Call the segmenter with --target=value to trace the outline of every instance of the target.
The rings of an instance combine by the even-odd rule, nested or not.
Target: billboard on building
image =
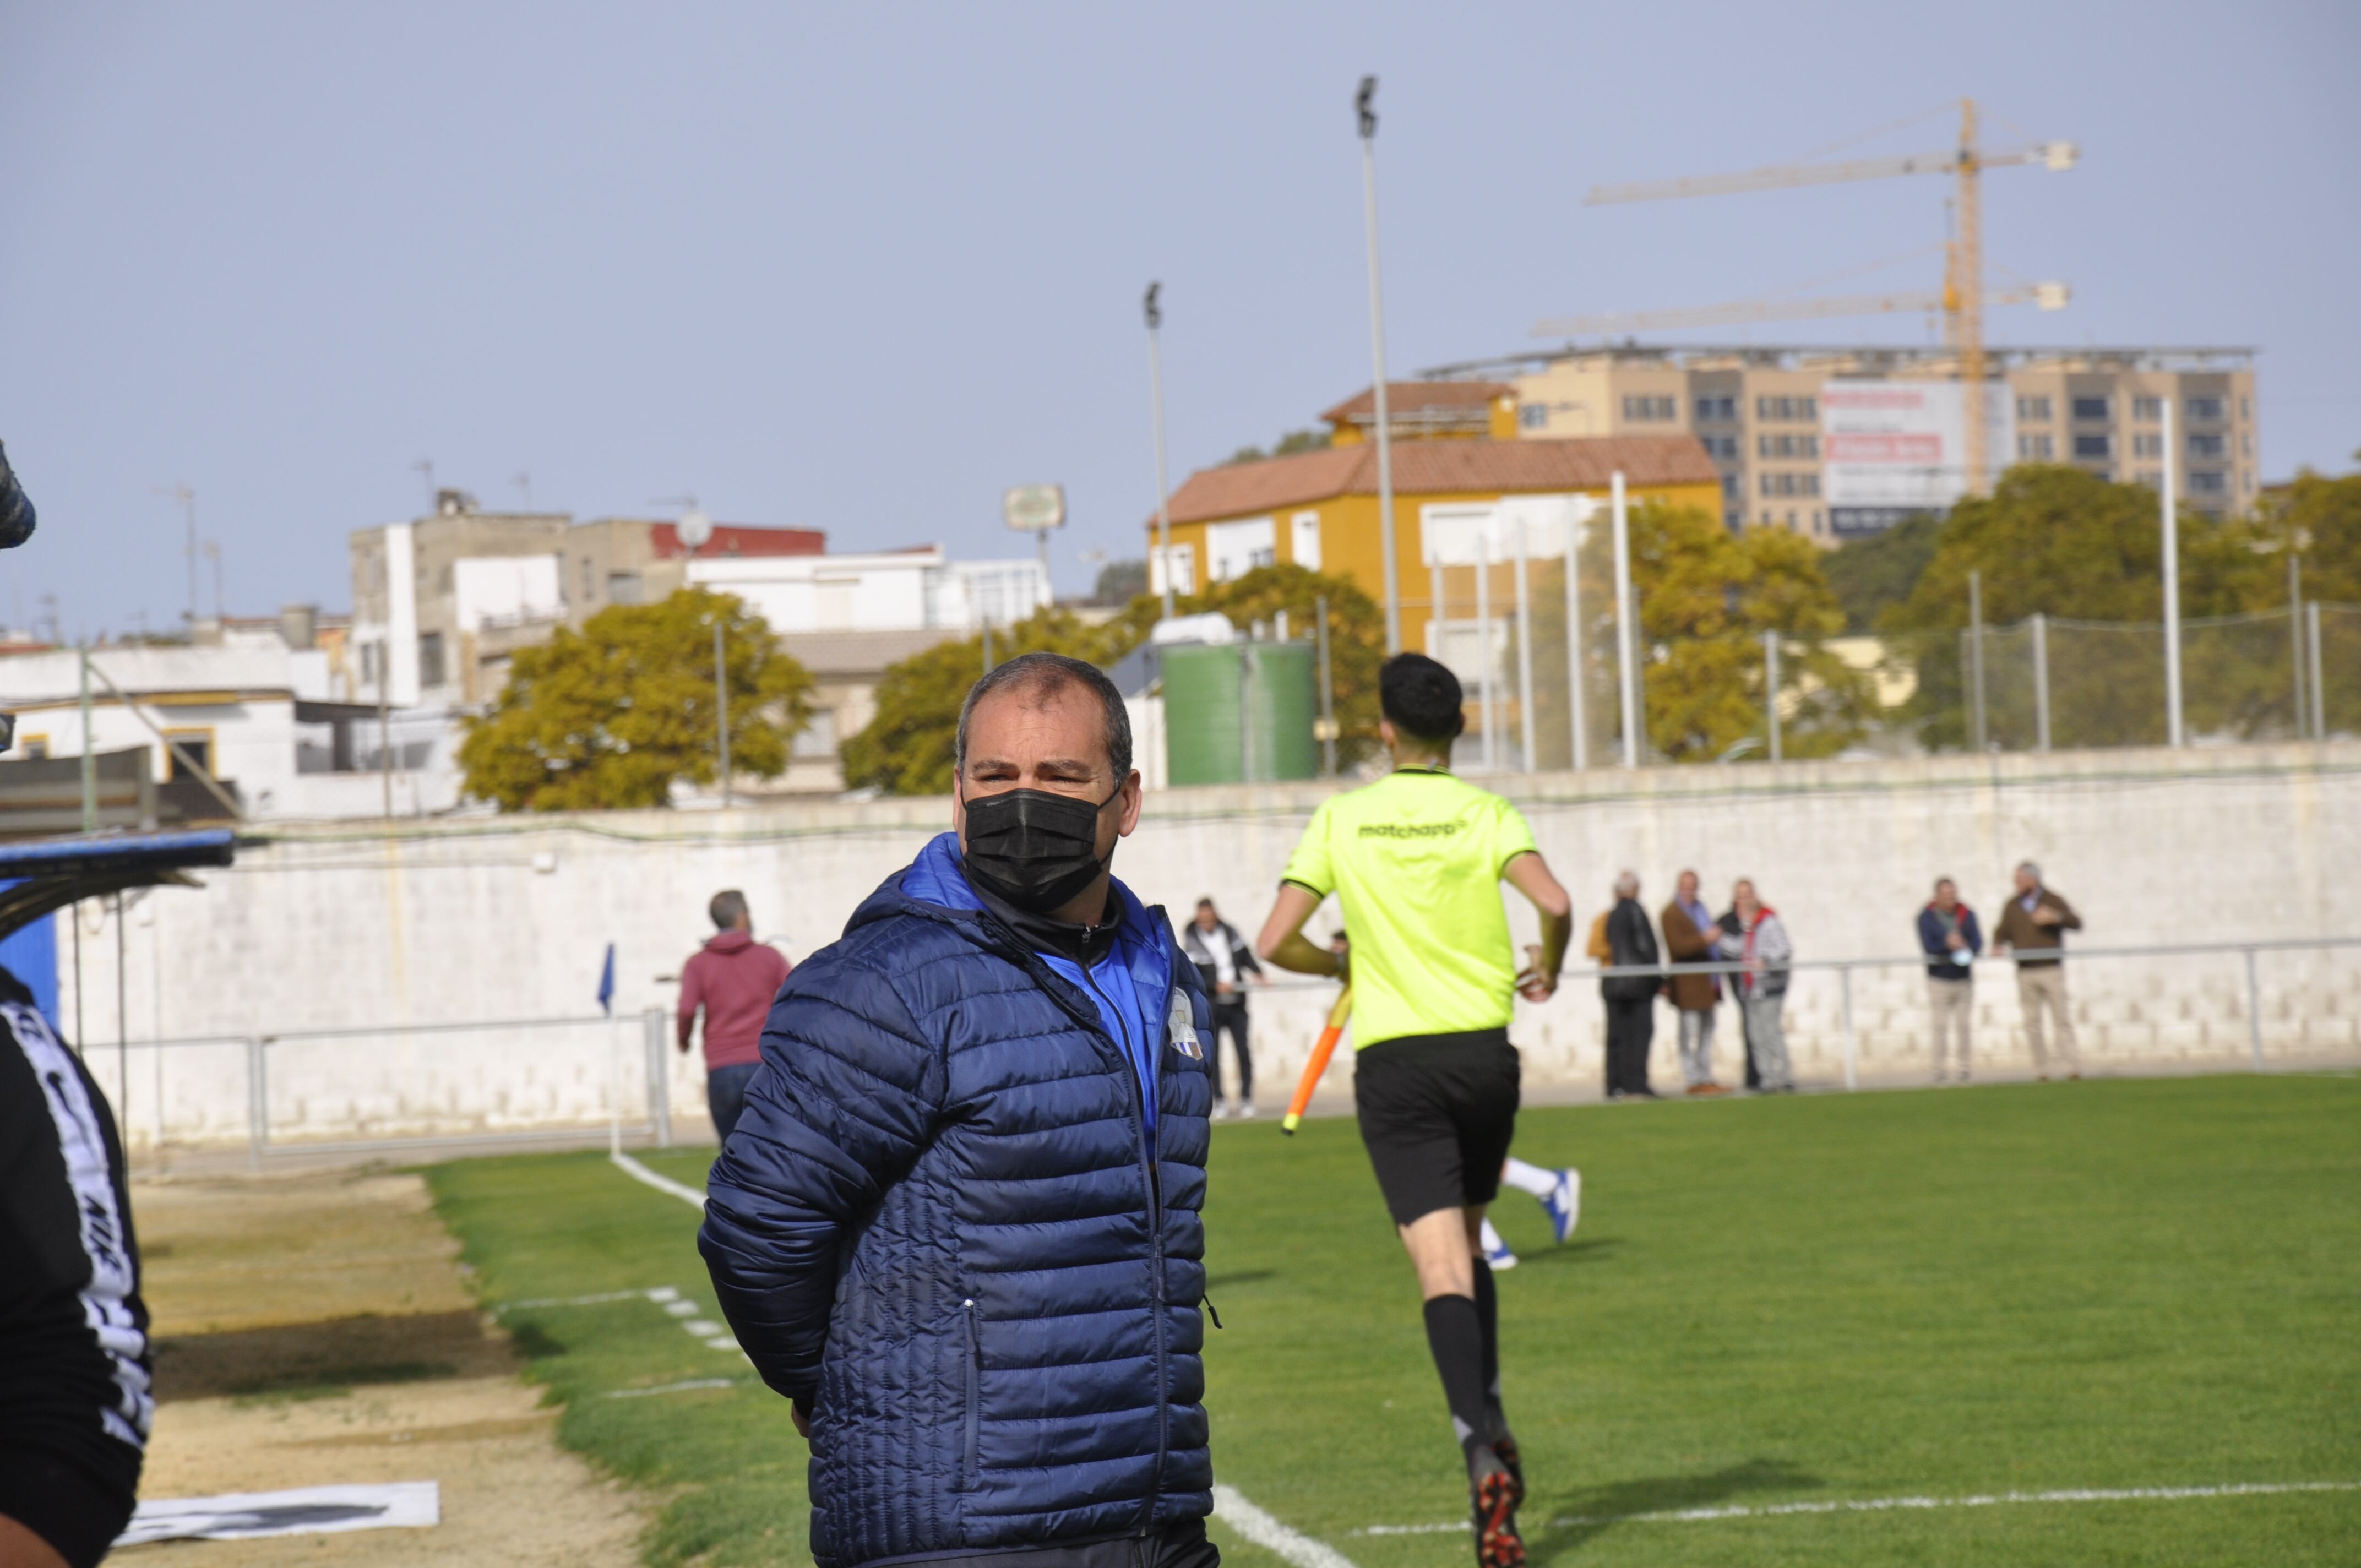
[[[1917,512],[1946,512],[1966,491],[1965,423],[1966,389],[1959,382],[1839,378],[1826,382],[1821,394],[1823,481],[1832,531],[1840,537],[1855,537],[1881,531]],[[2007,464],[2015,446],[2013,400],[2005,381],[1984,385],[1987,486]]]

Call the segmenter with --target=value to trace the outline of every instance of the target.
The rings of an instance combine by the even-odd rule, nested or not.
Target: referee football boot
[[[1523,1494],[1523,1485],[1493,1444],[1477,1444],[1470,1450],[1471,1503],[1477,1568],[1523,1568],[1526,1551],[1517,1528],[1516,1514]]]

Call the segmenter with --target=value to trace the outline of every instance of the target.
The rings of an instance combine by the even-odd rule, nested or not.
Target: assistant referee
[[[1539,1003],[1553,994],[1572,929],[1569,896],[1545,866],[1526,820],[1510,803],[1449,773],[1451,747],[1464,726],[1462,685],[1445,666],[1426,656],[1404,652],[1387,661],[1380,673],[1381,735],[1395,765],[1384,780],[1323,802],[1290,860],[1257,950],[1279,968],[1318,975],[1342,975],[1344,960],[1304,938],[1301,929],[1330,893],[1338,894],[1349,930],[1358,1124],[1386,1202],[1420,1280],[1427,1334],[1467,1468],[1479,1568],[1519,1568],[1525,1557],[1514,1514],[1525,1493],[1521,1461],[1500,1402],[1496,1291],[1477,1238],[1512,1138],[1520,1091],[1519,1055],[1507,1037],[1515,993]],[[1505,879],[1539,911],[1543,939],[1518,971],[1499,884]]]

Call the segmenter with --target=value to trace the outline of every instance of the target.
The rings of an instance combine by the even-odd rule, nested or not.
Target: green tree
[[[1884,609],[1906,598],[1935,554],[1942,519],[1934,513],[1917,513],[1872,535],[1843,544],[1825,554],[1822,572],[1845,612],[1847,632],[1859,634],[1875,631]]]
[[[1262,461],[1273,457],[1328,449],[1333,444],[1332,432],[1319,429],[1300,429],[1284,433],[1268,451],[1252,444],[1236,449],[1226,461],[1225,466]]]
[[[1760,530],[1735,536],[1707,511],[1651,504],[1633,510],[1629,525],[1632,580],[1640,606],[1638,638],[1646,731],[1651,749],[1675,762],[1712,762],[1743,739],[1767,739],[1763,633],[1774,630],[1782,637],[1782,751],[1798,757],[1832,755],[1864,735],[1874,699],[1869,677],[1826,649],[1825,639],[1843,630],[1844,615],[1822,574],[1823,553],[1806,539],[1782,530]],[[1592,719],[1593,756],[1616,725],[1612,537],[1594,524],[1580,554],[1586,702]],[[1566,705],[1562,657],[1536,660],[1537,749],[1562,755]],[[1536,647],[1564,648],[1564,578],[1553,569],[1537,575],[1534,597]]]
[[[2068,466],[2027,465],[2006,471],[1991,496],[1960,501],[1938,529],[1936,551],[1907,597],[1883,613],[1879,624],[1895,655],[1915,664],[1918,682],[1910,710],[1930,749],[1966,745],[1971,723],[1962,632],[1969,625],[1969,572],[1979,574],[1983,624],[1989,629],[2015,624],[2037,612],[2053,619],[2120,624],[2104,628],[2059,628],[2052,634],[2048,662],[2052,708],[2063,743],[2091,745],[2153,743],[2164,738],[2164,686],[2161,652],[2161,533],[2157,494],[2145,487],[2115,484]],[[2185,510],[2179,519],[2182,616],[2191,618],[2228,615],[2268,604],[2275,562],[2253,548],[2253,525]],[[1996,648],[2015,659],[2014,645],[1995,638],[1986,643],[1988,710],[2030,708],[2029,685],[1994,680]],[[2225,711],[2235,707],[2252,672],[2231,672],[2217,685]],[[2208,718],[2191,705],[2191,721],[2203,728]]]
[[[2329,477],[2305,468],[2289,484],[2266,496],[2251,521],[2260,542],[2276,550],[2293,541],[2302,564],[2304,597],[2349,605],[2361,605],[2361,473]]]
[[[810,719],[811,675],[781,651],[764,620],[734,597],[686,587],[651,606],[610,607],[589,618],[579,630],[561,627],[548,642],[516,652],[508,683],[487,714],[467,718],[458,756],[467,793],[509,811],[609,809],[664,806],[674,782],[715,783],[716,701],[712,630],[718,619],[722,630],[732,772],[768,778],[785,770],[791,740]]]
[[[1374,602],[1353,583],[1291,565],[1277,565],[1175,599],[1176,615],[1220,612],[1242,629],[1288,614],[1291,637],[1311,636],[1320,598],[1329,601],[1332,670],[1343,757],[1356,759],[1377,746],[1378,671],[1384,658],[1382,617]],[[939,644],[889,667],[877,688],[875,718],[847,742],[842,752],[847,784],[899,795],[943,794],[950,790],[957,717],[969,689],[983,671],[981,636]],[[1115,619],[1093,627],[1065,609],[1044,609],[1025,622],[992,633],[995,662],[1035,650],[1058,652],[1108,667],[1144,643],[1161,614],[1160,596],[1140,595]]]
[[[1140,559],[1109,561],[1102,566],[1094,581],[1092,602],[1101,605],[1125,605],[1147,590],[1148,577],[1147,562]]]
[[[875,690],[875,713],[868,726],[843,744],[841,757],[847,787],[871,788],[893,795],[946,794],[952,788],[957,718],[969,689],[983,673],[983,638],[980,635],[938,644],[888,667]],[[1015,625],[992,630],[994,662],[1034,652],[1052,652],[1105,666],[1119,659],[1137,641],[1123,620],[1099,626],[1088,625],[1070,611],[1050,607]]]

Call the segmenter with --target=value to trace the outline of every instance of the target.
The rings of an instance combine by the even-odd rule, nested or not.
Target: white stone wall
[[[157,890],[127,925],[124,981],[133,1141],[244,1141],[248,1091],[242,1046],[140,1047],[154,1038],[368,1028],[378,1035],[268,1047],[270,1135],[280,1141],[585,1127],[646,1113],[641,1010],[672,1006],[679,965],[708,931],[703,905],[719,887],[745,889],[761,932],[799,959],[836,936],[856,904],[946,821],[943,800],[771,804],[753,810],[398,824],[391,839],[346,825],[275,830],[201,891]],[[2182,753],[2121,752],[1556,774],[1497,781],[1524,808],[1587,928],[1619,868],[1637,870],[1653,911],[1683,866],[1697,868],[1718,910],[1734,876],[1751,875],[1789,924],[1802,959],[1907,958],[1933,877],[1949,873],[1991,927],[2013,863],[2030,856],[2084,916],[2081,948],[2361,934],[2361,745]],[[1180,790],[1160,795],[1115,864],[1136,889],[1181,916],[1204,893],[1251,936],[1321,785]],[[2248,1048],[2245,967],[2237,957],[2082,959],[2070,970],[2087,1067],[2096,1071],[2238,1065]],[[2261,956],[2264,1045],[2274,1062],[2361,1057],[2361,948]],[[1855,974],[1851,997],[1860,1069],[1869,1082],[1923,1072],[1923,970],[1907,961]],[[1521,1007],[1515,1032],[1537,1092],[1596,1085],[1601,1036],[1595,986],[1577,981],[1545,1007]],[[1260,1099],[1283,1101],[1327,1006],[1326,986],[1275,988],[1256,1007]],[[82,1032],[110,1093],[118,1082],[115,927],[94,904],[83,909]],[[1838,977],[1799,972],[1788,1006],[1789,1038],[1806,1080],[1840,1080],[1844,1036]],[[2022,1065],[2014,985],[2004,963],[1978,981],[1978,1047],[1987,1066]],[[620,1023],[401,1036],[406,1025],[590,1018],[607,942],[616,944]],[[71,1034],[77,1011],[72,932],[60,916],[61,1013]],[[701,1109],[699,1069],[667,1052],[675,1107]],[[1661,1011],[1654,1064],[1660,1088],[1675,1082],[1669,1010]],[[1737,1021],[1725,1010],[1720,1058],[1735,1080]],[[1312,922],[1316,936],[1338,923],[1333,905]]]

